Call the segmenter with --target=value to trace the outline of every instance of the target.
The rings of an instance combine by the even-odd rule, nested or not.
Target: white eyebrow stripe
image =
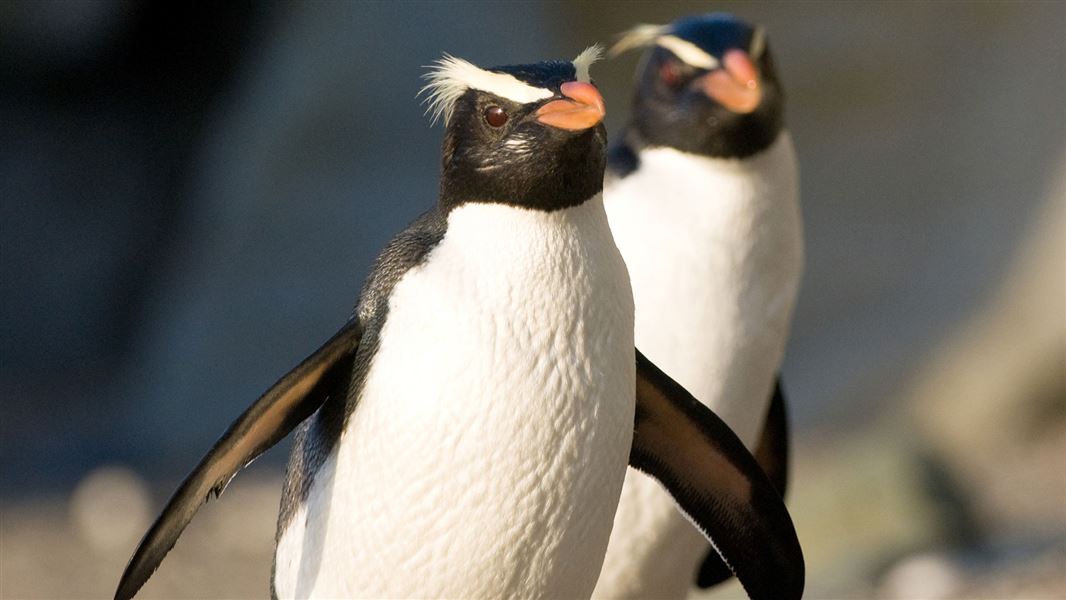
[[[577,81],[587,83],[591,82],[589,70],[592,64],[599,60],[603,54],[602,47],[598,44],[594,44],[583,51],[572,61],[575,71]]]
[[[468,88],[482,90],[519,103],[526,103],[554,96],[553,92],[547,89],[532,86],[521,81],[509,74],[499,73],[478,69],[464,82]]]
[[[711,70],[719,67],[719,61],[714,57],[692,43],[672,35],[665,35],[656,39],[656,44],[670,51],[681,60],[690,66]]]
[[[449,121],[453,112],[455,103],[469,88],[488,92],[509,100],[523,104],[552,97],[554,93],[550,90],[529,85],[508,74],[484,70],[464,60],[446,54],[442,59],[438,60],[424,77],[428,82],[419,93],[426,93],[427,114],[432,114],[434,123],[438,118],[443,117],[445,124]]]

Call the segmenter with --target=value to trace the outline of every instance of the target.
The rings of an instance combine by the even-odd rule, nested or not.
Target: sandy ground
[[[796,479],[810,484],[799,489],[790,503],[808,560],[808,598],[1005,598],[1058,600],[1066,597],[1066,531],[1061,520],[1051,519],[1059,500],[1051,489],[1025,509],[1035,517],[1028,525],[1013,515],[1014,527],[1001,528],[974,548],[955,550],[940,548],[935,541],[945,536],[937,512],[923,496],[914,474],[908,475],[904,454],[885,433],[871,432],[852,441],[837,441],[838,453],[801,447],[796,466]],[[3,506],[0,527],[0,598],[110,598],[130,552],[170,490],[146,491],[145,485],[128,470],[106,469],[88,476],[70,497],[56,496]],[[280,477],[275,473],[253,470],[234,481],[220,500],[206,504],[139,598],[267,598]],[[1028,461],[1031,479],[1061,463],[1066,447],[1066,435],[1046,440]],[[745,598],[736,584],[694,596],[707,599]],[[838,501],[829,500],[820,489],[831,484]],[[1002,496],[1002,490],[988,490],[990,497]]]

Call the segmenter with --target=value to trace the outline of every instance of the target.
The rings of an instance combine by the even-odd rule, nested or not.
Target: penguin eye
[[[497,106],[490,106],[484,110],[484,118],[489,125],[494,128],[498,128],[504,125],[508,119],[507,113],[501,108]]]
[[[682,77],[681,69],[677,62],[673,60],[667,60],[659,67],[659,76],[662,81],[671,88],[676,87],[680,84]]]

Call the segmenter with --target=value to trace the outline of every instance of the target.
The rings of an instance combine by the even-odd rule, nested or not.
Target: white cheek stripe
[[[426,94],[427,114],[432,114],[434,122],[442,116],[446,124],[450,119],[456,101],[469,89],[482,90],[521,104],[549,98],[555,95],[550,90],[529,85],[508,74],[486,71],[464,60],[446,54],[431,67],[431,71],[423,77],[430,82],[419,91]]]
[[[656,40],[656,44],[670,51],[682,61],[690,66],[709,70],[719,68],[719,62],[715,57],[709,54],[692,43],[672,35],[666,35],[660,37]]]

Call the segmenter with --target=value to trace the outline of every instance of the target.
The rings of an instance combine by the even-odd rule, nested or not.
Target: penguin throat
[[[508,161],[496,156],[444,152],[452,159],[446,161],[442,171],[439,206],[443,214],[448,214],[453,208],[470,202],[505,204],[535,210],[550,212],[578,206],[602,192],[606,155],[603,147],[605,135],[603,127],[599,126],[521,161]]]
[[[695,109],[683,112],[683,121],[676,121],[678,112],[660,110],[637,99],[633,116],[625,135],[626,142],[636,151],[644,148],[669,147],[683,152],[717,158],[730,158],[743,159],[759,153],[770,147],[778,137],[784,126],[783,110],[779,98],[771,90],[760,107],[750,114],[738,115],[720,107],[715,107],[709,111]]]

